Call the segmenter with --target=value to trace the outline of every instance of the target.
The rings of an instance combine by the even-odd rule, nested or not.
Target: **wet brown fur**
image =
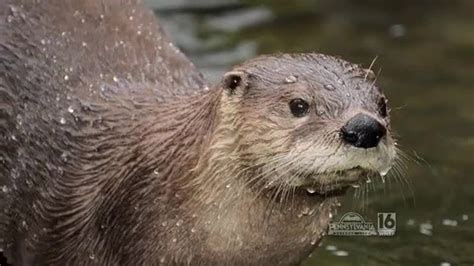
[[[375,113],[379,94],[363,70],[342,60],[317,54],[264,56],[234,68],[243,78],[235,91],[227,88],[226,78],[212,89],[198,71],[168,40],[150,12],[131,1],[68,0],[60,1],[7,0],[0,3],[0,189],[0,246],[14,265],[154,265],[158,264],[225,265],[296,265],[313,250],[324,234],[336,198],[307,194],[304,189],[283,192],[264,185],[271,173],[263,174],[262,165],[278,154],[286,154],[297,138],[310,138],[314,131],[339,126],[337,112],[355,104]],[[296,130],[287,106],[295,86],[304,86],[309,96],[316,86],[322,97],[314,100],[325,110],[316,123],[308,123]],[[294,72],[305,82],[285,86],[285,76]],[[343,88],[333,92],[321,90],[321,86],[330,83]],[[346,95],[348,88],[360,87],[352,98]],[[325,141],[338,141],[327,132]]]

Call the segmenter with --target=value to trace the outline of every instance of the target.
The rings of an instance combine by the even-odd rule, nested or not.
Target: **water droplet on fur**
[[[330,211],[329,216],[329,218],[332,219],[333,217],[333,215]]]
[[[227,184],[226,187],[226,188],[230,188],[231,186],[231,184]]]
[[[59,124],[64,124],[62,125],[66,124],[66,119],[63,117],[61,117],[59,122],[61,123]]]
[[[22,223],[22,227],[26,228],[27,226],[27,224],[25,220],[23,220]]]
[[[312,187],[310,187],[305,190],[310,194],[314,194],[316,191],[316,189]]]
[[[297,82],[297,77],[293,75],[291,75],[285,78],[285,83],[288,84],[292,84]]]
[[[184,220],[179,220],[176,222],[176,226],[178,226],[178,227],[182,225],[183,221]]]
[[[317,105],[319,106],[316,106],[316,111],[317,115],[322,116],[325,114],[325,109],[321,106]]]
[[[329,91],[333,91],[337,88],[336,87],[330,84],[326,84],[325,86],[324,84],[324,88]]]
[[[380,170],[379,173],[382,177],[386,176],[390,170],[391,168],[391,166],[389,166],[385,168]]]
[[[60,157],[61,157],[61,159],[65,162],[67,162],[68,158],[68,156],[66,152],[63,152]]]
[[[87,43],[86,42],[82,42],[82,46],[85,47],[87,46]]]
[[[371,183],[372,182],[371,178],[367,178],[366,183]]]
[[[340,85],[344,85],[345,83],[342,79],[338,79],[337,81]]]
[[[72,106],[69,106],[68,109],[69,114],[70,113],[74,113],[74,110]]]
[[[155,175],[159,175],[159,170],[158,169],[154,169],[153,174]]]
[[[165,221],[160,224],[164,227],[168,226],[167,225],[167,222]]]
[[[315,245],[317,243],[317,239],[314,239],[311,241],[311,245]]]
[[[308,215],[310,211],[309,207],[305,206],[306,207],[303,207],[301,214],[304,215]]]
[[[195,228],[191,228],[191,232],[194,233],[196,232],[196,229]]]
[[[89,259],[94,260],[95,260],[95,255],[94,254],[90,254],[89,257]]]
[[[176,240],[178,239],[174,238],[172,240],[173,243],[176,243],[178,241]]]
[[[2,188],[2,192],[5,193],[9,192],[8,191],[8,189],[6,185],[5,184]]]
[[[113,76],[113,80],[114,82],[118,82],[118,78],[115,76]]]
[[[352,187],[356,189],[361,187],[359,186],[361,185],[356,184],[353,184]]]
[[[64,78],[65,81],[68,81],[69,80],[69,76],[67,75],[65,75]]]
[[[265,184],[264,188],[268,188],[272,187],[275,181],[273,180],[269,181],[269,182]]]
[[[336,256],[342,257],[344,256],[348,256],[349,254],[347,251],[339,250],[335,251],[332,253]]]

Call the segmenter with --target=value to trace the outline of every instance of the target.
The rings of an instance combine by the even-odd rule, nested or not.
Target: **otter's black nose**
[[[386,133],[386,128],[376,120],[367,115],[363,114],[358,114],[352,118],[342,127],[341,132],[341,136],[344,141],[356,147],[368,149],[377,146],[380,140]]]

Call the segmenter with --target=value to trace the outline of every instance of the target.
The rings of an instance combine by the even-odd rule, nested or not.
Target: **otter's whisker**
[[[378,56],[375,56],[366,72],[365,76],[364,77],[364,81],[365,83],[367,79],[370,72],[372,71],[372,67],[373,67],[375,63],[378,58]]]

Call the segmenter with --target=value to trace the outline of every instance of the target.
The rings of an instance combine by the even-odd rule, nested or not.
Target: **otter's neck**
[[[261,173],[259,168],[243,164],[239,151],[239,136],[235,120],[236,114],[226,106],[226,102],[220,99],[213,118],[216,123],[210,131],[210,136],[202,147],[198,162],[186,177],[188,182],[180,182],[190,196],[183,204],[190,220],[190,239],[196,238],[201,241],[198,251],[192,248],[188,252],[213,257],[225,257],[224,262],[251,264],[292,264],[299,261],[311,252],[324,234],[336,199],[327,199],[312,195],[303,190],[294,191],[292,196],[281,202],[277,189],[251,186]],[[207,258],[197,258],[197,260],[205,263]],[[256,254],[257,250],[269,251],[261,254]]]

